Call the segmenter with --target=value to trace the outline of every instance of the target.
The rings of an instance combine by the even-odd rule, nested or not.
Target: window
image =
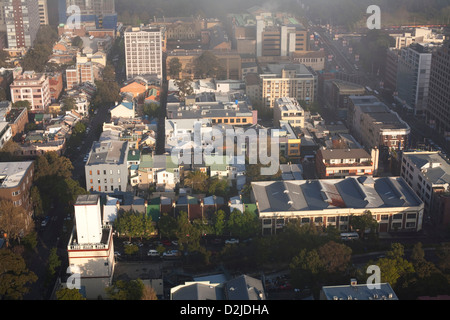
[[[395,214],[393,215],[393,219],[398,220],[398,219],[402,219],[403,215],[404,214],[399,213],[401,214]]]
[[[407,219],[416,219],[416,213],[408,213],[407,215]]]
[[[348,216],[341,216],[340,219],[341,222],[347,222],[348,220]]]
[[[301,221],[301,223],[309,223],[310,221],[310,219],[308,218],[302,218]]]
[[[389,215],[385,214],[386,215],[381,215],[381,220],[388,220],[389,219]]]

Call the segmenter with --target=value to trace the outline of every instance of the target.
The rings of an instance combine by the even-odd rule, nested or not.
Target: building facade
[[[402,49],[398,57],[396,87],[397,85],[397,99],[400,101],[415,114],[424,114],[427,104],[428,95],[432,53],[424,45],[416,44]]]
[[[450,42],[446,42],[440,49],[436,50],[433,54],[430,74],[429,91],[426,113],[427,123],[437,131],[448,139],[450,138],[450,81],[448,77],[450,73],[450,66],[448,62],[450,59]]]
[[[264,72],[259,75],[261,91],[261,100],[266,107],[273,108],[276,98],[287,97],[295,98],[300,101],[304,101],[307,103],[311,103],[315,101],[317,90],[317,76],[313,70],[301,64],[269,64]]]
[[[87,299],[98,299],[100,295],[106,297],[105,288],[111,285],[113,277],[115,264],[114,254],[113,231],[110,224],[103,224],[101,217],[100,195],[80,195],[77,199],[74,205],[75,215],[75,225],[68,243],[67,248],[69,267],[72,273],[79,277],[78,289],[85,293]]]
[[[347,115],[347,123],[352,134],[365,148],[383,147],[398,150],[402,150],[407,146],[410,129],[409,125],[400,118],[398,114],[389,109],[385,104],[381,102],[374,96],[349,96],[349,107]]]
[[[50,90],[48,77],[43,73],[36,73],[33,71],[26,71],[22,74],[17,76],[10,86],[11,96],[11,101],[14,103],[18,101],[28,101],[31,107],[30,112],[44,112],[51,102]]]
[[[3,11],[4,13],[8,46],[9,49],[31,48],[35,40],[40,24],[39,9],[38,0],[3,0]]]
[[[164,40],[164,30],[159,28],[142,27],[138,28],[133,27],[126,30],[124,34],[125,48],[126,76],[129,79],[141,75],[156,75],[160,80],[162,77],[162,49]]]
[[[128,181],[128,169],[127,165],[128,145],[128,141],[122,141],[106,140],[104,141],[94,142],[91,150],[89,154],[89,158],[85,165],[86,189],[92,192],[109,193],[109,194],[127,191]]]
[[[252,199],[256,204],[262,228],[262,234],[273,234],[281,231],[289,221],[298,221],[303,224],[313,223],[318,226],[328,227],[333,226],[342,233],[350,230],[350,220],[352,215],[361,215],[370,212],[378,223],[377,232],[411,232],[420,231],[422,227],[424,204],[402,177],[383,177],[377,178],[360,176],[362,177],[349,177],[345,179],[328,179],[252,182]]]
[[[378,166],[379,154],[378,149],[372,149],[371,155],[363,149],[319,149],[316,154],[316,168],[320,179],[333,178],[344,178],[348,176],[358,176],[367,175],[372,176],[377,170]]]
[[[0,162],[0,200],[4,200],[11,201],[14,206],[23,208],[26,214],[27,223],[32,223],[31,219],[33,214],[33,207],[30,198],[30,191],[32,186],[34,170],[34,165],[33,161],[23,161],[19,162]]]
[[[281,121],[286,121],[293,127],[299,127],[304,128],[305,114],[304,110],[300,104],[296,99],[288,97],[282,97],[275,100],[273,110],[275,125],[279,125]]]
[[[436,192],[437,193],[448,193],[450,190],[450,164],[447,159],[442,156],[439,152],[402,152],[401,175],[405,180],[422,200],[425,205],[425,213],[429,215],[434,215],[435,211],[431,209],[437,205],[434,202]],[[442,223],[441,219],[437,219],[433,217],[437,222]],[[450,212],[446,212],[446,216],[450,215]]]

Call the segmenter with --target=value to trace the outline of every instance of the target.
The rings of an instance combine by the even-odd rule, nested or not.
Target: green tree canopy
[[[112,286],[105,288],[108,298],[112,300],[141,300],[143,296],[144,285],[141,279],[134,280],[127,281],[121,280],[117,280]]]
[[[63,288],[56,291],[56,299],[59,300],[86,300],[86,298],[80,293],[78,289],[75,289]]]
[[[3,300],[22,300],[25,294],[29,293],[29,285],[37,281],[37,277],[33,272],[28,269],[24,260],[20,255],[14,253],[7,249],[0,250],[0,298]]]

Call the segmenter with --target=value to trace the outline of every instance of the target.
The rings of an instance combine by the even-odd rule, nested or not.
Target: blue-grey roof
[[[258,204],[260,212],[306,211],[315,210],[321,210],[335,208],[346,208],[365,209],[388,207],[403,207],[420,206],[424,204],[401,177],[381,177],[377,178],[367,177],[348,177],[344,179],[299,180],[283,181],[272,181],[252,182],[253,193]]]
[[[326,286],[322,287],[321,294],[321,300],[398,300],[397,296],[390,285],[387,283],[380,283],[379,288],[375,288],[371,287],[366,284],[345,285],[335,286]]]

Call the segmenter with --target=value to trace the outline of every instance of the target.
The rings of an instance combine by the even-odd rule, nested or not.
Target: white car
[[[231,238],[233,239],[229,239],[225,240],[225,244],[238,244],[239,242],[239,240],[237,239]]]
[[[164,258],[165,257],[174,257],[178,256],[178,250],[170,250],[163,253]]]
[[[159,252],[156,250],[150,249],[147,254],[147,256],[156,257],[156,256],[160,256]]]

